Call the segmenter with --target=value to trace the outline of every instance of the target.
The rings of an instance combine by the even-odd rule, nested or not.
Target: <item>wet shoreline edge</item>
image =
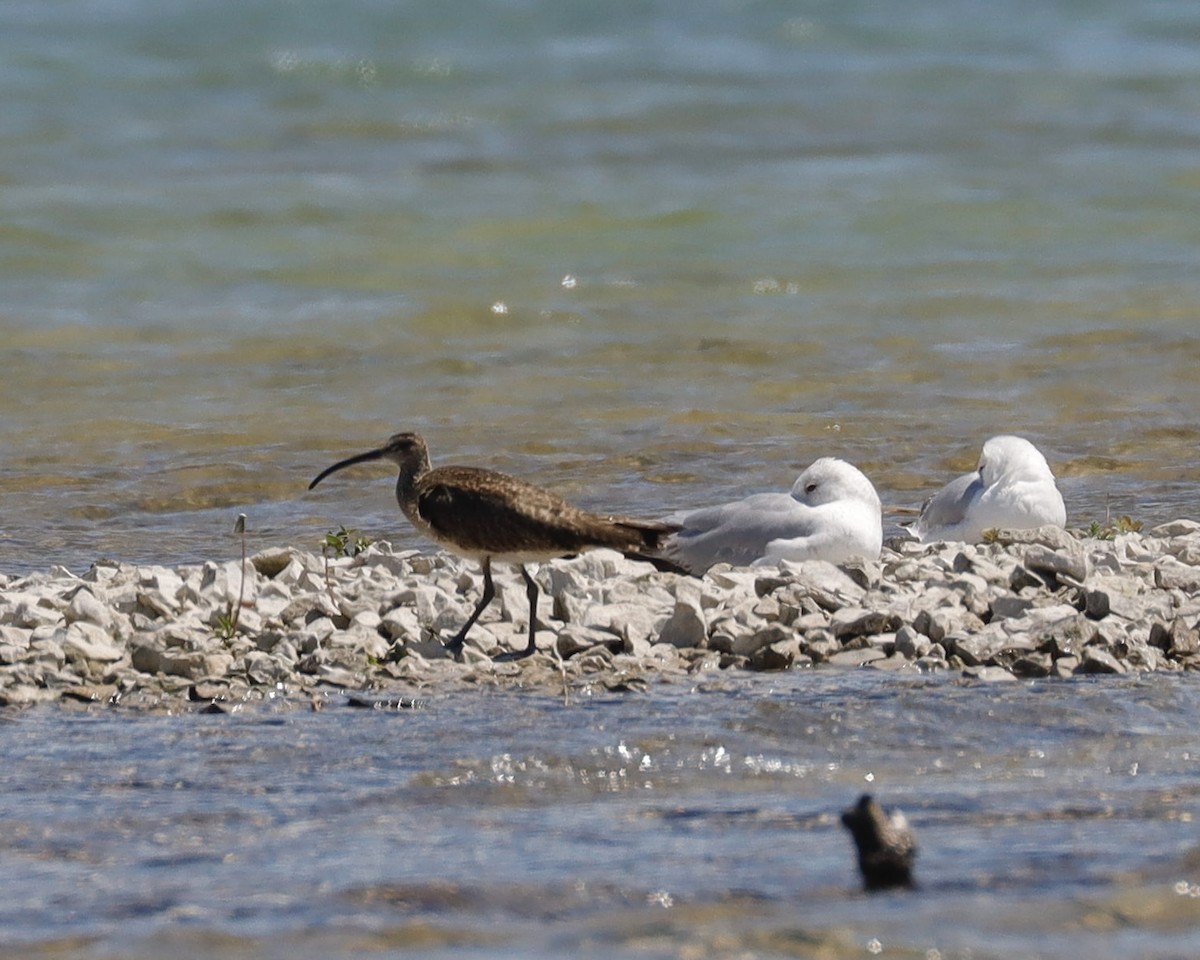
[[[496,568],[497,601],[472,631],[461,663],[450,659],[442,645],[474,607],[483,581],[478,564],[443,553],[428,554],[377,543],[350,557],[333,557],[291,548],[265,551],[247,559],[170,567],[100,562],[80,577],[60,567],[21,577],[0,576],[0,705],[16,709],[46,702],[94,709],[115,706],[155,712],[235,712],[267,701],[319,708],[332,702],[364,706],[410,707],[429,696],[493,686],[560,695],[640,691],[655,682],[696,684],[739,673],[836,667],[912,674],[951,671],[979,683],[1200,668],[1200,522],[1181,520],[1100,539],[1055,528],[995,533],[983,544],[888,542],[879,561],[836,566],[820,561],[747,568],[716,567],[701,579],[665,573],[607,550],[543,564],[535,576],[544,593],[538,611],[538,655],[517,663],[492,663],[494,655],[523,645],[528,622],[526,591],[515,570]]]

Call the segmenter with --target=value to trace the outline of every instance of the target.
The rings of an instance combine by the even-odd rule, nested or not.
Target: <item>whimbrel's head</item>
[[[344,459],[326,468],[309,484],[310,491],[327,476],[346,467],[365,462],[377,460],[387,460],[397,464],[401,474],[418,475],[429,469],[429,459],[426,445],[421,436],[414,432],[403,432],[392,435],[384,446]]]

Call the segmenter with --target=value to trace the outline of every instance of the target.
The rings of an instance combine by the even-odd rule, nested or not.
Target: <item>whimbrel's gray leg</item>
[[[535,634],[538,597],[538,588],[535,581],[530,577],[524,565],[517,565],[526,584],[529,607],[529,631],[527,647],[522,651],[515,651],[503,654],[495,658],[496,662],[508,662],[523,659],[530,656],[536,652]]]
[[[468,632],[488,605],[494,599],[495,593],[491,572],[490,557],[484,557],[481,563],[484,576],[484,584],[483,593],[477,606],[464,625],[452,640],[445,644],[446,648],[456,657],[461,653]]]

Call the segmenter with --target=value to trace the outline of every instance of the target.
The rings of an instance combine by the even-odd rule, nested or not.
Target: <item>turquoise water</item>
[[[168,562],[234,553],[227,530],[246,511],[256,544],[311,543],[341,522],[395,538],[407,536],[382,482],[362,478],[313,498],[303,488],[319,467],[406,427],[426,433],[435,458],[514,470],[590,506],[653,514],[787,485],[817,455],[841,454],[867,470],[889,506],[912,506],[975,458],[986,435],[1021,431],[1046,449],[1077,523],[1122,513],[1151,522],[1192,512],[1197,464],[1200,135],[1200,12],[1193,3],[553,3],[259,3],[65,2],[7,4],[0,33],[0,90],[7,120],[0,138],[0,329],[6,373],[0,384],[0,568],[84,567],[98,556]]]

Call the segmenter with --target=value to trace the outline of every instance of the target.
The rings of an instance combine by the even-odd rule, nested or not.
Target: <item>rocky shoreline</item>
[[[954,670],[982,682],[1200,668],[1200,522],[1181,520],[1103,540],[1054,528],[997,534],[981,545],[890,541],[878,562],[836,566],[818,561],[767,567],[713,569],[702,579],[664,573],[606,550],[541,565],[536,577],[544,593],[538,613],[538,654],[522,662],[496,664],[491,656],[523,645],[529,616],[524,586],[514,570],[496,568],[497,600],[471,632],[462,662],[451,660],[440,643],[463,623],[481,593],[479,565],[447,554],[426,554],[375,543],[351,558],[288,549],[263,552],[246,560],[175,567],[98,563],[80,577],[60,567],[23,577],[0,576],[0,706],[21,707],[49,701],[167,711],[225,711],[269,700],[305,704],[407,705],[424,695],[494,685],[557,693],[641,689],[651,682],[693,683],[731,671],[827,668],[920,671]]]

